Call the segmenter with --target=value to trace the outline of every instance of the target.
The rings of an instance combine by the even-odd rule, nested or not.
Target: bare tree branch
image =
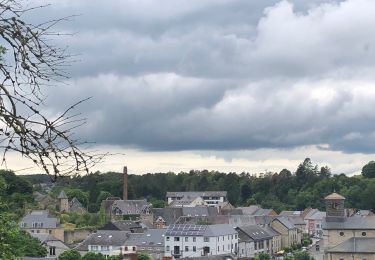
[[[53,119],[47,118],[42,112],[44,98],[43,87],[50,87],[51,83],[67,79],[67,75],[64,69],[70,61],[71,56],[67,53],[66,49],[51,45],[48,40],[52,36],[60,34],[50,31],[56,24],[72,17],[67,17],[48,21],[38,24],[29,24],[22,19],[25,14],[43,6],[25,8],[16,0],[0,0],[0,147],[3,151],[2,164],[6,163],[6,156],[8,151],[15,151],[28,158],[41,168],[55,180],[59,176],[71,175],[83,171],[88,172],[91,167],[102,161],[107,154],[102,154],[87,152],[83,147],[88,143],[75,138],[73,130],[85,123],[86,119],[78,118],[79,114],[71,114],[74,109],[87,99],[79,101],[68,108],[60,115]]]

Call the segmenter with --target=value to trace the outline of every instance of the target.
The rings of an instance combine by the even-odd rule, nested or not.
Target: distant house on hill
[[[189,206],[193,207],[199,205],[205,205],[218,207],[219,204],[227,201],[227,191],[207,191],[199,192],[193,191],[195,192],[167,192],[167,199],[168,205],[172,206]]]

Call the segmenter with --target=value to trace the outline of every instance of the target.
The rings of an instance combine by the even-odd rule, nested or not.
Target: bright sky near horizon
[[[92,148],[119,154],[109,158],[92,170],[109,171],[121,171],[123,165],[128,165],[130,173],[181,171],[200,169],[257,173],[267,171],[279,171],[285,167],[292,171],[307,157],[320,166],[328,165],[334,173],[352,174],[360,172],[362,166],[375,158],[375,115],[373,111],[375,100],[375,0],[261,0],[242,1],[238,0],[170,0],[160,1],[142,0],[106,1],[60,0],[51,2],[50,6],[36,11],[28,19],[35,21],[71,15],[78,15],[71,21],[59,24],[54,30],[73,34],[52,39],[60,46],[69,46],[70,53],[77,54],[79,61],[73,63],[69,70],[71,77],[68,82],[46,90],[48,95],[45,111],[54,116],[76,101],[89,96],[93,98],[77,109],[88,119],[88,124],[77,130],[77,135],[96,143]],[[7,167],[22,173],[42,171],[34,167],[26,170],[31,165],[12,154],[8,159]],[[46,1],[29,1],[36,4]]]

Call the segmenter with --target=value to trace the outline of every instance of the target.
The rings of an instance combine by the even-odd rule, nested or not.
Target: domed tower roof
[[[58,196],[58,199],[68,199],[68,198],[65,192],[64,191],[63,189]]]
[[[325,200],[345,200],[345,196],[344,198],[343,196],[339,194],[334,192],[334,193],[331,194],[325,197]]]

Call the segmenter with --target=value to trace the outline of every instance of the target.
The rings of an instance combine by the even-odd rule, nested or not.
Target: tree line
[[[166,198],[166,191],[209,191],[220,190],[228,192],[228,201],[235,206],[242,206],[258,204],[265,208],[272,208],[279,212],[283,210],[300,210],[309,207],[324,209],[324,197],[334,191],[338,192],[347,198],[346,205],[351,208],[375,210],[375,201],[371,195],[375,188],[375,162],[370,162],[363,167],[361,175],[349,176],[344,174],[332,175],[330,169],[326,166],[320,167],[312,163],[307,157],[297,168],[294,172],[284,168],[279,172],[270,172],[254,175],[243,172],[239,174],[234,172],[226,173],[216,171],[198,170],[176,173],[171,172],[165,173],[150,173],[142,175],[130,174],[128,178],[128,193],[129,199],[147,199],[153,203],[154,207],[164,207]],[[122,172],[110,172],[104,173],[96,172],[85,175],[58,179],[53,193],[57,195],[62,188],[68,191],[68,197],[76,197],[92,212],[99,211],[101,201],[109,197],[122,197]],[[39,183],[43,180],[49,180],[43,175],[27,175],[26,179],[35,184]]]

